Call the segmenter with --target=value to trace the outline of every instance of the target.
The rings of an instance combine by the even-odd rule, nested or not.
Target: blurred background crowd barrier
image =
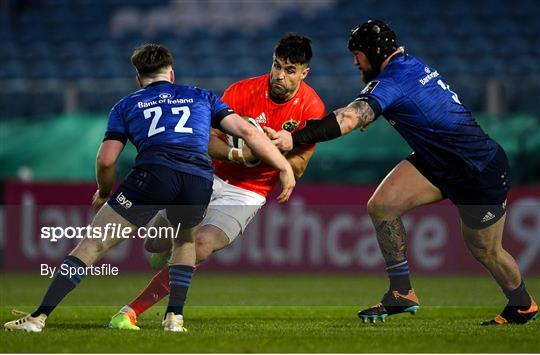
[[[158,42],[165,44],[174,54],[177,83],[208,88],[219,94],[235,80],[265,74],[270,70],[274,45],[285,32],[297,32],[312,39],[314,54],[307,82],[318,92],[329,110],[345,105],[357,96],[363,85],[346,45],[350,29],[369,18],[379,18],[388,21],[398,35],[398,42],[439,71],[486,131],[504,147],[510,158],[514,185],[519,196],[525,191],[530,212],[522,226],[509,232],[516,251],[526,250],[535,261],[528,264],[528,270],[539,272],[540,246],[540,105],[540,7],[535,0],[458,0],[445,2],[421,0],[265,0],[108,0],[0,0],[0,86],[0,178],[4,183],[3,201],[6,206],[24,203],[24,193],[13,195],[16,186],[27,189],[30,197],[44,185],[49,192],[60,186],[54,198],[35,202],[42,205],[58,203],[75,182],[84,186],[71,192],[78,196],[74,204],[87,205],[94,190],[94,158],[106,126],[107,114],[116,100],[137,89],[129,59],[133,49],[141,43]],[[360,221],[366,196],[397,162],[410,153],[408,146],[382,118],[363,133],[359,132],[318,146],[301,184],[316,187],[346,185],[348,190],[333,191],[348,196],[357,189],[366,189],[355,202]],[[60,258],[66,251],[38,253],[32,243],[24,245],[25,234],[10,225],[21,221],[8,217],[5,208],[0,217],[0,244],[3,251],[2,265],[19,269],[9,258],[23,253],[23,246],[35,250],[21,260],[36,262],[47,255]],[[453,207],[444,204],[436,209],[447,233],[446,243],[453,243],[444,260],[457,260],[451,250],[464,252]],[[348,245],[358,253],[346,258],[348,247],[337,248],[349,262],[326,260],[305,270],[371,269],[361,263],[362,249]],[[267,234],[260,238],[250,238],[216,259],[221,267],[231,260],[241,260],[240,248],[249,248],[248,240],[266,240]],[[316,212],[327,204],[334,192],[313,202],[313,213],[320,213],[323,225],[331,222],[332,211]],[[128,147],[120,160],[118,174],[123,177],[133,163],[134,149]],[[296,259],[285,252],[285,263],[276,268],[262,263],[274,271],[293,268]],[[464,268],[446,266],[423,271],[468,271],[465,260]],[[329,256],[331,246],[323,242],[321,254]],[[308,199],[306,189],[298,189],[298,198]],[[309,264],[306,254],[302,254],[299,263]],[[284,213],[296,207],[274,207]],[[376,260],[374,269],[382,268],[381,259]],[[270,207],[261,218],[274,212]]]
[[[298,186],[292,199],[283,206],[271,200],[250,224],[243,235],[231,247],[217,253],[200,268],[205,270],[227,272],[378,272],[384,270],[384,262],[378,247],[376,236],[366,209],[366,202],[374,191],[374,186],[340,186],[305,185]],[[87,226],[94,215],[87,203],[95,190],[95,184],[35,183],[8,182],[4,185],[5,207],[5,219],[4,226],[7,237],[4,242],[4,268],[10,270],[37,272],[42,264],[54,265],[63,259],[79,240],[64,238],[55,242],[40,237],[41,226]],[[408,259],[414,271],[427,274],[440,273],[472,273],[485,272],[469,254],[462,242],[457,209],[447,201],[415,210],[405,216],[404,223],[408,233]],[[521,188],[513,189],[508,201],[509,206],[504,246],[515,256],[523,272],[527,274],[540,274],[540,219],[539,188]],[[125,240],[103,260],[118,267],[122,271],[149,271],[148,259],[141,239]]]

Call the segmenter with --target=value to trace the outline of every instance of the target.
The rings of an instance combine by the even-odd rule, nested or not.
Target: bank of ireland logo
[[[299,122],[298,122],[293,119],[289,119],[289,120],[283,123],[281,128],[289,132],[293,132],[299,125]]]
[[[167,99],[172,97],[172,95],[168,93],[163,93],[159,94],[159,97],[162,99]]]
[[[424,68],[425,73],[429,74],[430,72],[431,74],[431,70],[427,67]]]

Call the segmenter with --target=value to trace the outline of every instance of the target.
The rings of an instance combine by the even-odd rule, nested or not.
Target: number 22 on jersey
[[[148,108],[143,111],[144,117],[146,119],[152,118],[148,133],[148,137],[161,133],[165,131],[165,126],[158,127],[159,121],[162,116],[162,108],[159,106],[156,107]],[[179,107],[172,107],[170,112],[174,115],[178,115],[179,119],[174,129],[175,132],[180,133],[186,133],[193,134],[193,129],[189,127],[184,127],[189,118],[191,113],[189,106],[181,106]]]

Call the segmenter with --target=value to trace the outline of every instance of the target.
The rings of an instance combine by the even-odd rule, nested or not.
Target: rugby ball
[[[239,148],[237,149],[242,149],[245,144],[244,140],[238,137],[233,136],[228,134],[227,138],[227,142],[230,147]],[[263,129],[256,120],[250,117],[248,117],[244,116],[243,118],[247,120],[247,121],[261,132],[264,133]],[[258,166],[261,162],[261,160],[258,160],[254,162],[245,162],[244,165],[248,167],[253,167]]]

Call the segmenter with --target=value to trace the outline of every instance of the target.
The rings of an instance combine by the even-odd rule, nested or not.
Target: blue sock
[[[175,314],[183,314],[183,308],[194,271],[195,267],[186,265],[170,265],[169,268],[170,290],[169,301],[166,313],[172,312]]]
[[[86,265],[79,259],[73,256],[69,255],[64,260],[56,272],[56,275],[49,287],[39,307],[31,315],[35,317],[43,313],[48,316],[63,299],[65,296],[75,288],[86,274]],[[69,272],[70,270],[75,271],[70,277]]]
[[[409,269],[407,259],[402,261],[390,264],[387,264],[386,270],[390,281],[390,292],[395,290],[402,294],[406,294],[412,287],[410,282],[409,273]]]

